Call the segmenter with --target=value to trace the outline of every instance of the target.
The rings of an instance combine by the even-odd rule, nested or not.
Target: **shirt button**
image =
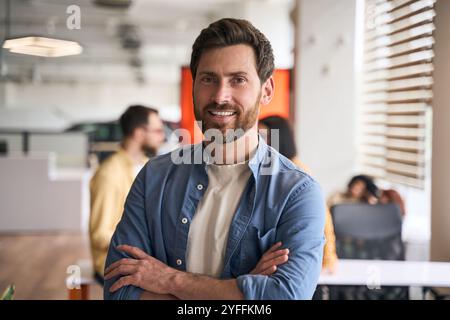
[[[189,221],[188,220],[187,218],[182,218],[182,220],[181,220],[183,224],[185,224]]]
[[[202,190],[203,189],[203,185],[202,184],[198,184],[197,187],[198,190]]]
[[[176,262],[176,263],[178,266],[182,264],[182,260],[181,259],[177,259]]]

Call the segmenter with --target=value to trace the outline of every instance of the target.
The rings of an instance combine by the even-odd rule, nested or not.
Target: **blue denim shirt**
[[[324,240],[325,206],[321,190],[317,182],[268,145],[260,138],[256,154],[249,160],[249,166],[252,172],[230,226],[221,279],[237,278],[239,288],[247,299],[311,299],[316,287],[321,269]],[[188,146],[158,157],[148,162],[138,175],[132,186],[125,204],[123,217],[118,225],[112,238],[105,266],[129,255],[116,249],[117,245],[126,244],[138,247],[168,265],[182,271],[186,271],[186,250],[190,224],[196,211],[197,206],[208,186],[208,179],[204,161],[202,144]],[[276,272],[270,276],[249,274],[266,250],[280,240],[285,248],[289,248],[289,261],[279,266]],[[139,299],[143,289],[132,286],[123,287],[114,293],[110,293],[109,289],[118,277],[105,281],[104,299]],[[174,155],[182,155],[184,159],[198,160],[193,164],[182,164],[172,161]]]

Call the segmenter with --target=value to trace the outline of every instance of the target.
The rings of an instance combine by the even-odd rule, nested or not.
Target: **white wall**
[[[344,188],[354,169],[356,153],[355,140],[355,88],[354,65],[355,10],[356,0],[297,0],[296,19],[299,25],[296,31],[296,73],[295,77],[296,135],[300,157],[304,163],[308,165],[320,183],[326,195],[337,190]]]
[[[83,227],[82,220],[87,200],[83,193],[87,180],[82,173],[72,177],[61,177],[54,180],[54,162],[50,155],[32,155],[27,157],[18,156],[0,157],[0,201],[0,232],[7,232],[30,231],[34,232],[49,231],[78,231]]]
[[[450,77],[450,1],[441,0],[436,3],[436,19],[434,71],[433,100],[433,143],[432,166],[432,195],[431,208],[432,212],[431,221],[431,260],[436,261],[450,261],[450,199],[449,195],[450,185],[450,146],[449,142],[450,132],[450,93],[449,89]]]
[[[59,128],[67,122],[91,119],[98,120],[107,120],[116,119],[127,106],[138,103],[150,105],[160,109],[167,120],[178,121],[180,116],[178,107],[179,101],[179,91],[177,77],[172,83],[138,85],[134,83],[113,83],[109,82],[101,83],[84,83],[78,82],[73,84],[67,83],[18,84],[8,83],[6,87],[6,100],[7,110],[2,111],[9,115],[8,122],[0,120],[0,127],[5,128],[16,126],[29,127],[36,127]],[[44,115],[38,116],[33,113],[45,112],[54,114],[41,119]],[[22,116],[21,110],[25,110],[25,114],[32,116]]]
[[[242,10],[239,16],[252,22],[268,39],[271,43],[275,58],[275,67],[289,69],[293,67],[294,27],[289,16],[293,5],[293,0],[266,1],[263,5],[260,0],[247,0],[241,2]]]

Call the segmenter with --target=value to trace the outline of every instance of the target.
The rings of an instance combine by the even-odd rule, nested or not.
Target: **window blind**
[[[434,40],[433,36],[435,11],[433,9],[436,0],[365,0],[363,60],[362,72],[359,88],[360,119],[359,128],[358,162],[363,172],[388,181],[423,188],[426,175],[426,149],[428,145],[427,116],[432,100]]]

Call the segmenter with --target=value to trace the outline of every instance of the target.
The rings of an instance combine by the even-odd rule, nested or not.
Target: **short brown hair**
[[[126,111],[122,114],[119,120],[119,123],[124,137],[128,137],[132,136],[134,132],[137,128],[146,126],[148,123],[148,118],[150,114],[158,114],[158,110],[153,108],[140,105],[133,105],[128,107]]]
[[[207,28],[203,29],[193,44],[190,65],[191,72],[194,80],[196,75],[197,69],[201,55],[208,49],[219,48],[233,45],[246,44],[252,47],[255,54],[256,68],[258,75],[262,83],[266,81],[272,74],[274,69],[274,60],[273,51],[270,43],[264,35],[247,20],[227,18],[224,18],[210,24]]]

